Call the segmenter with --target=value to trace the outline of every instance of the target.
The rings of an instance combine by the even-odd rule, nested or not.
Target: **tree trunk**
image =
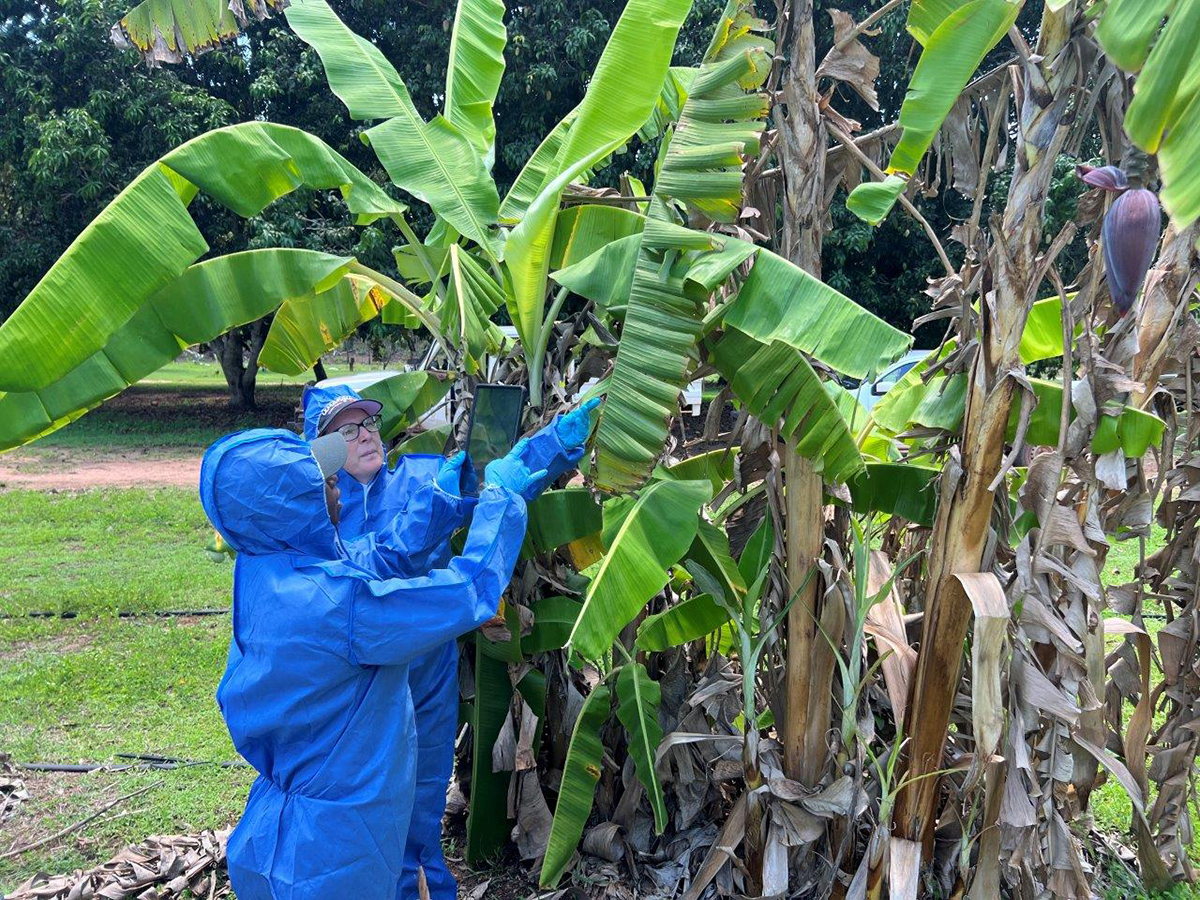
[[[1034,57],[1025,64],[1020,85],[1018,152],[1009,197],[991,254],[994,297],[981,303],[980,346],[971,369],[959,461],[950,460],[941,479],[941,495],[931,540],[922,634],[909,706],[913,737],[907,748],[907,773],[895,808],[894,831],[898,837],[923,843],[931,851],[938,779],[930,776],[941,767],[952,705],[961,679],[963,645],[972,610],[964,591],[951,589],[955,574],[981,572],[994,498],[991,485],[1000,468],[1013,390],[1010,372],[1024,370],[1018,353],[1021,336],[1038,287],[1032,276],[1043,230],[1043,210],[1055,163],[1068,132],[1067,103],[1075,89],[1078,75],[1077,55],[1065,50],[1075,16],[1074,1],[1056,12],[1045,7]]]
[[[259,356],[268,334],[272,316],[268,316],[232,330],[214,340],[212,344],[217,354],[228,389],[230,407],[241,410],[256,409],[255,392]]]

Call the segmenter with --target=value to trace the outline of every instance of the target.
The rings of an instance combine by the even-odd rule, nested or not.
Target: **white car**
[[[346,385],[357,391],[361,391],[371,385],[401,373],[397,370],[378,370],[326,379],[317,384],[321,387],[330,387],[338,385]],[[453,391],[423,417],[420,423],[421,429],[429,429],[450,423],[454,415]],[[702,399],[702,380],[697,380],[688,385],[682,393],[683,398],[682,409],[685,415],[696,416],[700,414]],[[436,343],[432,343],[414,370],[441,369],[445,367],[445,359],[439,359],[440,349]],[[490,356],[485,358],[483,373],[486,378],[491,378],[495,372],[498,359]],[[497,326],[508,342],[516,343],[519,338],[514,326]],[[583,395],[597,383],[597,379],[590,379],[581,385],[578,395]]]
[[[849,392],[868,411],[916,365],[928,356],[933,350],[911,350],[890,365],[873,381],[861,383]]]

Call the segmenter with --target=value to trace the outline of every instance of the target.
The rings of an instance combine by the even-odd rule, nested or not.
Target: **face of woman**
[[[380,435],[377,431],[373,432],[364,427],[358,427],[356,437],[347,441],[347,459],[343,467],[349,475],[362,483],[370,482],[383,465],[383,450]],[[363,409],[351,409],[338,414],[324,432],[331,433],[346,425],[360,425],[369,416]]]

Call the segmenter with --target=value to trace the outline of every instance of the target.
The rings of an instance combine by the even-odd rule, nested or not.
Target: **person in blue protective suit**
[[[525,493],[547,473],[510,468],[488,469],[462,554],[417,578],[386,577],[429,532],[417,517],[399,516],[359,539],[343,541],[337,531],[338,506],[335,473],[347,456],[341,436],[311,443],[288,431],[259,429],[230,435],[214,443],[204,455],[200,478],[200,498],[211,523],[238,553],[234,573],[233,632],[227,665],[216,695],[236,748],[259,772],[227,851],[230,878],[239,900],[396,899],[415,787],[416,733],[408,676],[410,662],[492,618],[513,571],[526,527]],[[412,498],[441,519],[435,484]]]
[[[377,530],[400,515],[407,519],[421,514],[421,505],[412,500],[431,480],[442,489],[438,496],[456,496],[465,456],[460,453],[448,460],[440,456],[403,455],[390,471],[384,466],[377,424],[371,420],[380,413],[377,402],[364,399],[345,385],[328,388],[310,388],[304,395],[305,436],[312,439],[340,431],[349,444],[349,457],[337,480],[343,504],[342,536],[351,536]],[[454,743],[458,722],[457,642],[449,639],[411,664],[408,675],[415,709],[419,759],[415,805],[408,834],[400,897],[417,898],[418,869],[423,868],[431,900],[455,900],[458,885],[444,862],[441,841],[446,795],[453,768]],[[600,401],[594,400],[563,416],[532,436],[517,443],[508,456],[491,464],[496,472],[510,466],[521,471],[546,472],[529,484],[523,498],[530,501],[562,475],[574,469],[582,457],[589,430],[589,414]],[[431,546],[445,530],[432,528],[427,534],[429,544],[413,560],[414,572],[422,565],[440,565],[450,556],[449,533],[438,547]],[[459,523],[465,522],[473,509],[474,498],[458,498]]]

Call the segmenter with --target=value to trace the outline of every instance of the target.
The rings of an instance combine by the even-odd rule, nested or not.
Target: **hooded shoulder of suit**
[[[254,429],[229,435],[215,442],[206,452],[202,463],[199,488],[202,505],[212,524],[239,554],[264,554],[289,551],[327,559],[339,557],[336,529],[324,511],[324,483],[307,441],[284,429]]]

